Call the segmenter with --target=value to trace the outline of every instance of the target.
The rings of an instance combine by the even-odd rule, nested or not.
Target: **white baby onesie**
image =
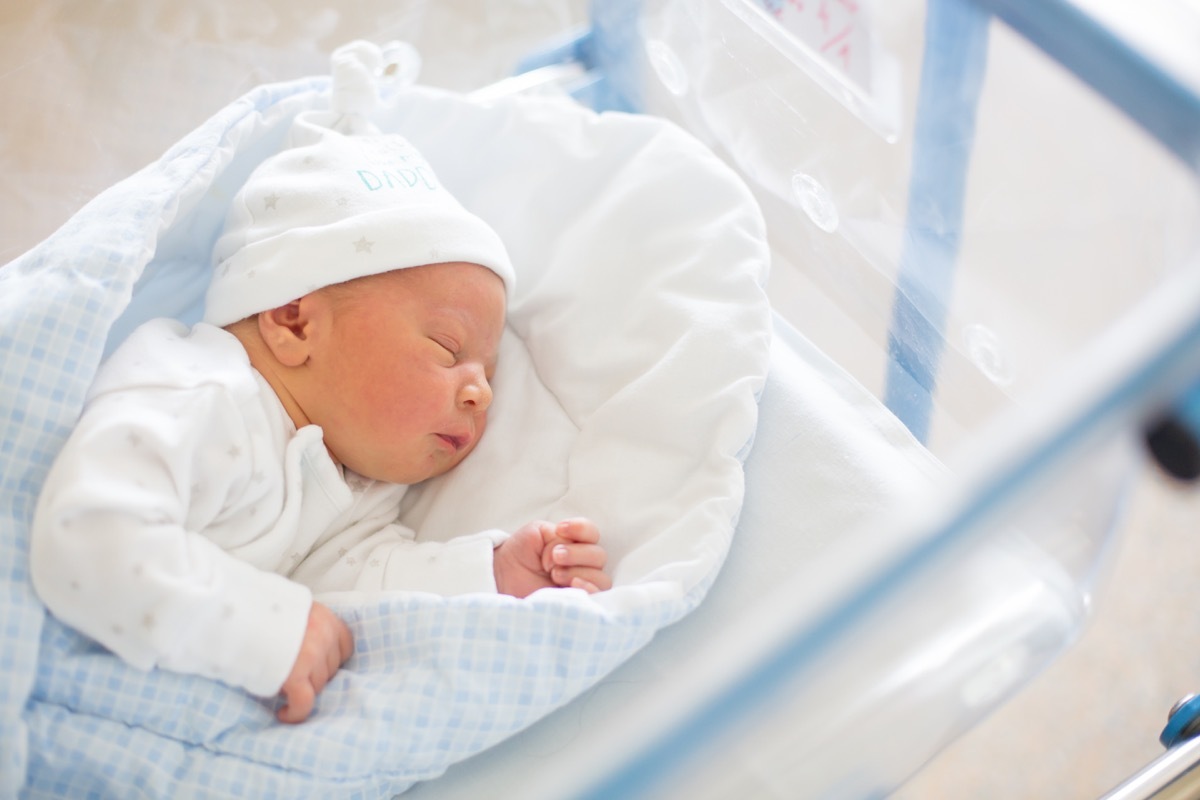
[[[313,592],[404,589],[450,594],[495,590],[491,550],[506,534],[492,530],[446,542],[415,542],[413,532],[395,522],[405,488],[343,474],[326,451],[319,426],[296,429],[269,384],[253,369],[238,339],[222,329],[200,323],[191,330],[172,320],[155,320],[137,328],[100,369],[79,422],[48,475],[35,515],[31,547],[32,580],[40,596],[54,614],[139,668],[159,667],[216,678],[264,697],[277,693],[292,667],[305,632]]]

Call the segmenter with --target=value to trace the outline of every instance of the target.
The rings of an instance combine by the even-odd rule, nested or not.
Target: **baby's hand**
[[[591,593],[611,588],[611,580],[604,570],[608,556],[599,542],[599,530],[592,521],[578,517],[555,524],[542,521],[532,522],[519,529],[495,550],[494,567],[498,592],[518,597],[524,597],[542,588],[558,586],[580,588]]]
[[[300,651],[288,677],[280,690],[287,702],[277,713],[278,720],[287,723],[301,723],[310,715],[316,698],[340,667],[353,654],[353,637],[348,627],[326,606],[313,601]]]

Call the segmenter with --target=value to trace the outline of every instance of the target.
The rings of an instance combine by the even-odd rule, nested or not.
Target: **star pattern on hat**
[[[364,236],[353,243],[356,253],[365,253],[369,254],[372,253],[372,248],[375,242],[368,241],[364,234]]]
[[[273,193],[264,198],[264,210],[276,210],[276,205],[280,198],[278,194]]]

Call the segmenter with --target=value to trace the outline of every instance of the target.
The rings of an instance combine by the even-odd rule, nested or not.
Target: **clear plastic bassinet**
[[[1200,12],[1194,4],[1163,2],[1131,9],[1100,2],[892,2],[661,1],[594,5],[591,31],[525,66],[550,64],[566,50],[596,69],[574,89],[591,103],[667,115],[701,136],[748,179],[767,215],[775,259],[769,291],[781,316],[879,397],[950,469],[943,484],[884,515],[893,552],[866,555],[852,543],[829,558],[840,587],[825,594],[804,582],[828,576],[805,571],[742,617],[735,633],[704,652],[753,652],[725,670],[697,667],[683,689],[641,693],[648,708],[635,722],[610,720],[613,734],[589,738],[590,748],[623,753],[621,769],[596,769],[587,795],[872,797],[892,792],[914,769],[1052,661],[1081,632],[1106,569],[1148,443],[1167,467],[1187,477],[1195,471],[1189,387],[1195,379],[1200,141]],[[543,784],[550,787],[583,765],[575,761]]]
[[[522,76],[478,92],[569,91],[586,104],[674,118],[737,168],[755,192],[768,220],[774,259],[771,281],[781,379],[749,463],[744,529],[787,530],[788,474],[777,465],[806,455],[788,452],[787,380],[820,379],[874,393],[947,469],[928,486],[834,532],[800,562],[771,565],[771,581],[720,595],[720,629],[699,611],[650,646],[658,647],[543,723],[412,791],[412,797],[520,796],[525,797],[876,797],[894,791],[922,765],[1053,661],[1081,632],[1119,531],[1125,502],[1144,468],[1145,431],[1168,417],[1191,429],[1187,391],[1200,373],[1200,60],[1195,47],[1200,11],[1184,0],[1159,0],[1130,9],[1097,0],[901,0],[884,4],[853,0],[596,0],[515,11],[479,4],[477,29],[437,30],[450,16],[419,3],[286,12],[260,3],[243,16],[223,7],[200,15],[129,5],[131,19],[161,58],[173,37],[188,45],[175,77],[201,85],[210,106],[156,119],[162,136],[140,131],[120,154],[120,119],[107,117],[84,183],[64,179],[72,170],[45,170],[44,194],[7,190],[52,218],[153,155],[212,108],[255,82],[322,71],[327,49],[351,37],[428,39],[462,49],[424,50],[430,80],[474,87],[526,52]],[[29,212],[8,217],[0,245],[7,256],[33,241]],[[21,21],[32,28],[57,24],[80,38],[92,22],[54,8]],[[751,534],[731,558],[771,560],[773,552]],[[471,62],[472,42],[489,37],[485,60]],[[551,31],[585,26],[541,50]],[[789,359],[821,367],[786,372]],[[676,646],[686,659],[661,656]]]

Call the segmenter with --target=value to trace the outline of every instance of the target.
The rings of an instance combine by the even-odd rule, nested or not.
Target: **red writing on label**
[[[868,86],[870,81],[869,59],[868,16],[861,0],[759,0],[760,5],[773,16],[781,26],[824,56],[832,65],[863,86]]]

